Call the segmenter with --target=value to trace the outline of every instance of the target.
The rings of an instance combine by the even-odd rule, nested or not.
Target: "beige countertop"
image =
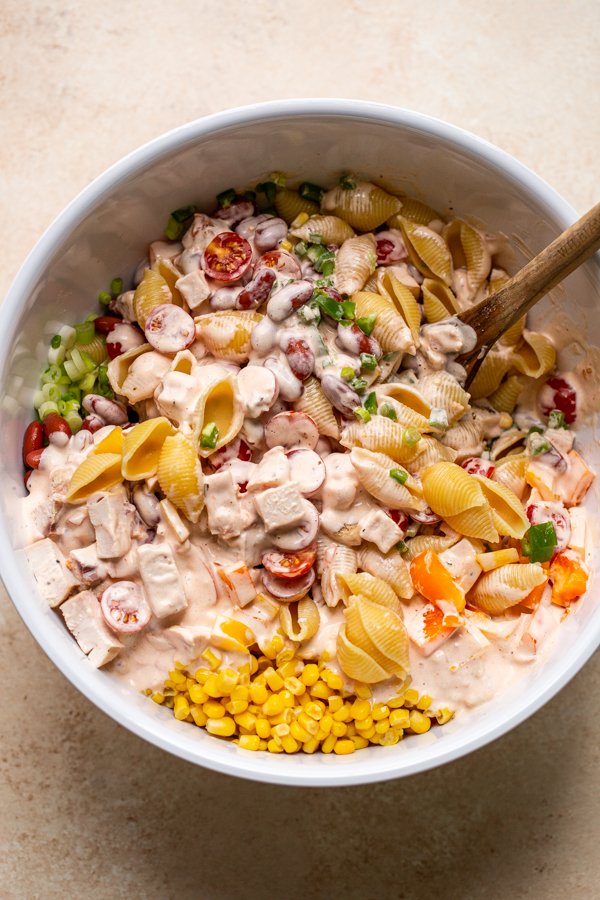
[[[600,656],[596,655],[570,685],[534,717],[500,741],[439,770],[392,783],[326,791],[289,789],[239,781],[188,765],[144,743],[100,713],[68,683],[33,642],[3,591],[0,597],[0,895],[8,900],[66,897],[231,900],[238,898],[431,898],[586,898],[596,896],[600,877]],[[202,0],[138,1],[4,0],[0,7],[1,220],[4,250],[0,284],[3,293],[26,253],[66,202],[114,160],[165,130],[206,113],[265,99],[307,96],[357,97],[405,106],[448,120],[498,144],[535,170],[581,211],[598,201],[600,129],[600,5],[584,0],[384,2],[377,0],[206,3]]]

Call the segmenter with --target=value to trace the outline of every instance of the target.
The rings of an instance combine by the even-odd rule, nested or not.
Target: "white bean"
[[[279,385],[279,392],[281,399],[290,402],[297,400],[302,395],[303,389],[302,382],[294,375],[285,359],[278,359],[274,357],[269,357],[264,361],[264,366],[273,372]]]

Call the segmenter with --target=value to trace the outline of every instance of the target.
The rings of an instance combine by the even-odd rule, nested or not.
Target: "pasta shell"
[[[322,555],[319,547],[319,538],[317,538],[317,551],[318,559],[321,558],[321,587],[324,600],[329,607],[334,607],[345,598],[345,592],[340,582],[340,576],[355,573],[357,569],[357,554],[355,550],[349,547],[331,542]]]
[[[90,454],[96,455],[106,453],[122,455],[123,447],[123,432],[120,426],[116,426],[110,431],[110,433],[91,449]]]
[[[524,316],[518,320],[504,332],[499,342],[504,346],[514,346],[518,344],[523,334],[526,322],[526,316]]]
[[[468,537],[473,537],[493,543],[496,543],[499,539],[498,533],[494,525],[491,510],[488,505],[483,505],[472,508],[451,516],[447,516],[446,520],[450,527],[462,534]]]
[[[200,456],[206,457],[234,439],[242,428],[244,419],[243,408],[238,396],[236,382],[234,373],[218,365],[200,367],[198,375],[202,388],[194,413],[194,442]],[[209,448],[201,446],[201,431],[210,423],[214,423],[219,431],[215,445]]]
[[[452,284],[452,258],[449,250],[443,238],[429,227],[402,220],[402,230],[411,263],[426,276],[436,276],[449,286]]]
[[[378,283],[380,292],[387,296],[402,316],[410,331],[414,343],[417,348],[420,342],[419,333],[421,322],[421,309],[415,297],[409,288],[398,280],[392,272],[384,268],[379,270]]]
[[[471,286],[476,289],[486,280],[491,270],[491,256],[483,237],[475,228],[466,222],[459,220],[455,220],[442,232],[451,253],[454,268],[466,268]]]
[[[77,468],[72,476],[66,498],[68,502],[74,503],[85,499],[98,492],[108,490],[122,481],[121,468],[121,455],[114,453],[104,453],[100,454],[89,454]]]
[[[544,335],[524,330],[522,340],[513,352],[510,360],[511,366],[523,374],[533,378],[538,378],[549,373],[554,369],[556,362],[556,351],[550,340]]]
[[[392,216],[400,211],[402,204],[398,198],[391,195],[379,187],[369,182],[359,182],[355,188],[347,190],[338,186],[327,192],[322,199],[321,206],[324,211],[332,212],[339,216],[353,227],[364,232],[372,231]]]
[[[189,350],[184,350],[177,353],[173,359],[170,370],[176,372],[180,372],[187,375],[191,375],[193,370],[197,363],[196,359]]]
[[[110,384],[114,392],[121,396],[126,396],[124,392],[124,384],[126,380],[133,361],[143,354],[149,352],[153,352],[153,348],[148,342],[118,356],[109,363],[107,367],[107,373]]]
[[[492,477],[494,481],[504,485],[510,490],[520,499],[522,498],[526,487],[526,481],[525,474],[528,464],[529,457],[525,453],[507,457],[497,462],[495,470]]]
[[[362,289],[370,274],[375,271],[377,261],[375,237],[371,234],[365,234],[345,240],[337,253],[335,262],[334,283],[337,290],[344,295],[351,295]]]
[[[105,340],[100,335],[96,335],[91,341],[85,344],[78,344],[77,349],[81,352],[85,352],[93,361],[97,366],[103,363],[109,358],[106,351]]]
[[[181,274],[170,259],[159,257],[152,267],[152,271],[157,271],[165,281],[170,291],[173,304],[182,307],[187,307],[183,297],[176,285],[177,280],[181,277],[182,273]]]
[[[444,445],[434,438],[427,436],[423,436],[419,445],[422,449],[418,456],[407,464],[413,473],[420,473],[433,464],[441,461],[452,462],[457,458],[457,452],[453,449]]]
[[[290,230],[289,235],[308,242],[317,238],[322,244],[333,244],[339,247],[347,240],[355,236],[355,232],[345,220],[333,215],[316,215],[310,217],[305,223]]]
[[[346,626],[342,625],[338,631],[336,652],[337,658],[341,668],[348,677],[367,684],[377,683],[386,680],[388,676],[386,670],[376,663],[374,659],[367,653],[349,640],[346,633]]]
[[[416,347],[410,331],[403,318],[395,308],[389,299],[377,293],[368,291],[361,291],[353,294],[352,299],[356,306],[356,318],[377,315],[372,334],[385,352],[404,352],[414,354]]]
[[[473,400],[477,400],[485,398],[497,390],[509,368],[510,364],[508,357],[503,352],[491,350],[484,359],[471,385],[471,396]]]
[[[413,273],[409,268],[408,264],[403,262],[393,265],[382,267],[376,270],[377,284],[379,290],[379,283],[382,276],[386,274],[394,276],[398,281],[409,289],[417,301],[421,294],[421,278],[419,275],[419,281],[416,280]]]
[[[308,640],[316,634],[320,625],[320,615],[316,603],[308,596],[295,603],[281,606],[280,613],[280,624],[285,635],[293,641],[298,643]]]
[[[485,496],[491,508],[494,525],[499,534],[521,539],[529,527],[529,522],[519,499],[510,489],[503,484],[479,475],[473,475],[480,485]]]
[[[433,431],[436,429],[430,424],[429,419],[414,410],[400,401],[396,399],[388,393],[381,390],[382,386],[377,385],[375,389],[377,400],[379,404],[386,404],[394,411],[396,418],[393,420],[404,426],[412,426],[425,433]]]
[[[385,555],[381,553],[372,545],[365,545],[358,550],[358,565],[362,570],[382,579],[390,585],[398,596],[403,599],[411,599],[414,594],[409,568],[401,554],[394,549]]]
[[[539,564],[524,564],[514,563],[499,567],[481,576],[469,594],[469,602],[490,615],[497,615],[524,600],[533,589],[541,585],[547,581],[547,574]]]
[[[417,389],[407,384],[401,382],[378,385],[377,391],[380,395],[392,398],[405,406],[409,408],[428,420],[431,413],[431,406],[421,395]]]
[[[387,224],[391,227],[399,228],[401,225],[401,218],[417,224],[426,225],[433,221],[443,221],[443,217],[433,209],[426,204],[414,198],[408,197],[402,197],[402,207],[400,213],[388,220]]]
[[[507,283],[510,277],[506,271],[502,269],[494,268],[491,272],[489,278],[489,290],[490,294],[495,293]],[[520,321],[524,323],[526,318],[524,316]],[[506,331],[502,339],[503,341],[506,336]]]
[[[350,595],[360,595],[368,600],[388,608],[401,615],[402,611],[398,598],[393,589],[381,578],[365,572],[349,574],[342,575],[341,579],[348,588]]]
[[[516,445],[522,444],[527,435],[527,431],[521,430],[514,427],[503,432],[493,443],[490,453],[490,458],[498,463],[501,457],[506,456],[509,451],[522,453],[522,448],[518,449]]]
[[[289,225],[301,214],[305,214],[310,217],[319,213],[319,205],[315,202],[301,197],[297,191],[283,188],[277,191],[275,199],[275,207],[278,214]]]
[[[311,375],[304,383],[304,390],[302,395],[294,404],[294,409],[299,412],[303,412],[311,417],[319,430],[320,434],[338,440],[340,436],[339,426],[331,404],[321,389],[319,380]]]
[[[445,371],[441,371],[422,377],[419,383],[419,389],[422,395],[431,407],[446,409],[447,414],[450,425],[461,417],[470,407],[470,395],[462,388],[451,374]]]
[[[124,433],[122,465],[122,476],[129,481],[140,481],[151,477],[156,474],[160,455],[165,438],[174,434],[174,429],[170,422],[164,417],[156,417],[134,425],[131,429]]]
[[[376,643],[372,638],[373,633],[377,635],[377,639],[392,652],[393,643],[399,629],[404,630],[403,622],[397,614],[391,610],[358,596],[351,599],[350,604],[345,611],[346,623],[346,635],[351,642],[370,656],[386,673],[387,678],[394,673],[403,678],[406,673],[406,669],[388,656],[384,650],[380,650]],[[388,638],[384,637],[382,632],[388,630]]]
[[[424,314],[427,321],[432,323],[441,321],[450,316],[455,315],[458,311],[458,304],[455,296],[449,287],[442,282],[430,278],[423,280],[422,289]]]
[[[158,460],[157,475],[160,488],[170,502],[181,511],[191,522],[196,523],[204,506],[203,485],[203,474],[198,457],[190,441],[182,433],[178,432],[165,438]]]
[[[489,397],[489,401],[494,408],[501,412],[512,413],[516,405],[523,388],[521,380],[516,376],[511,376],[504,380]]]
[[[403,554],[403,560],[409,563],[421,553],[428,550],[432,550],[439,553],[453,546],[460,540],[460,534],[456,532],[451,532],[450,534],[438,535],[418,535],[406,542],[408,548],[407,552]]]
[[[208,351],[215,357],[238,363],[248,361],[251,346],[251,336],[254,326],[264,318],[259,314],[252,311],[231,311],[227,310],[200,316],[195,319],[197,334]]]
[[[361,484],[366,491],[390,509],[423,510],[426,505],[423,500],[415,496],[403,485],[390,476],[390,470],[395,468],[395,461],[385,455],[358,448],[353,448],[350,455],[352,463]],[[380,459],[384,460],[383,465]]]
[[[374,415],[368,423],[354,423],[348,426],[342,433],[341,440],[342,445],[348,448],[355,446],[387,454],[397,462],[405,463],[416,457],[420,451],[420,440],[414,445],[406,443],[406,429],[386,417]]]
[[[388,671],[400,677],[405,677],[409,669],[409,659],[408,638],[404,624],[399,614],[390,608],[384,608],[379,604],[361,598],[355,605],[358,609],[365,629],[372,643],[383,656],[388,660],[387,667]]]
[[[161,274],[155,268],[145,270],[142,280],[135,291],[133,302],[136,319],[143,330],[148,318],[154,308],[163,304],[169,304],[173,302],[172,294],[167,283]]]
[[[448,462],[439,462],[426,469],[422,474],[422,482],[425,498],[430,508],[438,515],[445,519],[449,516],[458,514],[474,507],[482,506],[486,504],[485,496],[477,480],[458,465]]]

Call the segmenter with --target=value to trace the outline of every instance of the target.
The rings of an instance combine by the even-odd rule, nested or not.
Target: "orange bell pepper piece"
[[[447,601],[454,604],[458,612],[463,612],[465,605],[465,594],[455,582],[451,573],[444,565],[435,551],[427,550],[421,553],[411,562],[410,569],[413,585],[416,591],[428,600],[434,603],[441,601]]]
[[[587,587],[588,575],[581,563],[573,553],[566,551],[556,555],[549,569],[549,578],[552,583],[552,602],[558,606],[566,607],[585,593]]]

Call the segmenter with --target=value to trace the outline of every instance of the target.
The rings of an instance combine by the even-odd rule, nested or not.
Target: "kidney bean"
[[[283,249],[269,251],[260,257],[255,267],[256,270],[263,267],[273,268],[280,273],[295,279],[299,279],[303,277],[301,267],[295,256]]]
[[[249,200],[241,198],[231,203],[229,206],[219,209],[213,213],[212,218],[224,221],[231,227],[235,226],[243,220],[248,218],[254,215],[254,204]]]
[[[254,350],[263,355],[271,350],[275,345],[277,341],[278,328],[274,321],[265,315],[263,318],[254,328],[251,335],[251,345]]]
[[[43,424],[44,432],[47,438],[58,432],[65,434],[69,439],[72,435],[72,431],[66,420],[63,417],[56,413],[49,413],[45,418]]]
[[[270,217],[257,225],[255,232],[254,239],[255,246],[258,251],[262,253],[275,249],[281,241],[287,237],[288,227],[283,219],[276,217]]]
[[[276,378],[279,386],[279,395],[281,399],[290,402],[297,400],[303,394],[303,387],[302,383],[293,373],[286,360],[273,357],[269,357],[264,361],[264,366],[272,371]]]
[[[388,265],[399,262],[407,258],[407,251],[401,233],[395,230],[386,230],[375,234],[376,242],[377,261],[379,265]]]
[[[305,340],[289,335],[284,335],[280,344],[281,348],[285,354],[288,363],[293,373],[299,380],[303,381],[311,375],[313,371],[315,362],[315,357],[313,351]]]
[[[337,339],[340,346],[349,352],[358,355],[361,353],[367,353],[372,355],[379,359],[382,355],[382,350],[378,342],[373,337],[367,336],[355,323],[347,326],[339,324],[337,330]]]
[[[362,404],[358,395],[348,384],[338,377],[331,374],[325,374],[321,380],[321,386],[324,393],[334,408],[340,412],[345,416],[352,418],[354,414],[354,410]]]
[[[266,302],[270,294],[272,287],[276,280],[276,274],[274,270],[269,268],[264,268],[256,271],[253,277],[238,295],[235,304],[237,309],[256,309]]]
[[[545,415],[549,415],[552,410],[556,409],[563,412],[566,424],[572,424],[576,421],[577,411],[577,397],[576,392],[572,385],[564,378],[558,376],[554,376],[547,380],[540,393],[540,404]]]
[[[100,316],[94,320],[94,326],[97,333],[103,335],[108,335],[115,326],[123,323],[123,319],[113,316]]]
[[[235,309],[238,296],[243,289],[241,285],[229,287],[223,287],[216,290],[210,299],[210,305],[213,310],[222,310]]]
[[[44,442],[44,429],[42,423],[37,421],[33,421],[26,428],[23,439],[22,452],[23,463],[26,465],[26,458],[29,453],[43,448]]]
[[[468,457],[460,463],[461,467],[466,470],[470,474],[474,474],[481,475],[488,478],[491,478],[495,469],[495,464],[489,460],[484,459],[477,457]]]
[[[42,447],[29,452],[25,459],[25,467],[32,469],[36,469],[39,467],[42,454],[45,448]]]
[[[556,553],[566,549],[571,537],[571,525],[569,516],[563,504],[559,502],[545,501],[536,501],[528,505],[526,509],[526,514],[532,526],[550,522],[554,525],[557,542],[554,552]]]
[[[261,214],[257,216],[250,216],[245,218],[239,223],[235,229],[236,233],[249,241],[253,239],[257,226],[263,221],[271,217],[266,214]]]
[[[146,490],[141,484],[137,484],[133,489],[132,498],[133,503],[138,513],[145,524],[152,528],[156,528],[161,520],[159,502],[156,495]]]
[[[85,410],[90,413],[93,413],[103,421],[103,424],[122,425],[128,423],[129,419],[126,411],[122,405],[116,401],[107,398],[100,395],[88,394],[83,399],[82,404]]]
[[[97,415],[93,414],[90,414],[83,419],[82,425],[82,429],[87,431],[92,434],[104,427],[105,425],[104,421]]]
[[[313,287],[311,283],[304,280],[294,282],[283,287],[270,297],[267,306],[267,314],[274,322],[280,322],[284,320],[312,297],[313,291]]]

